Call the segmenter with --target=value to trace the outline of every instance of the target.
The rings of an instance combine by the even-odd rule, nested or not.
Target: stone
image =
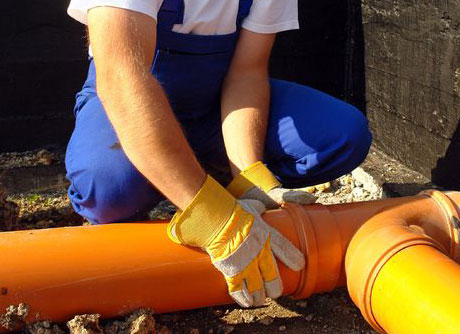
[[[305,301],[299,301],[295,304],[298,306],[302,308],[306,308],[307,306],[307,302]]]
[[[365,194],[363,188],[358,188],[358,187],[353,189],[352,194],[354,198],[363,198]]]
[[[359,167],[352,171],[352,175],[355,181],[355,186],[358,187],[362,187],[362,188],[370,193],[374,194],[378,194],[380,191],[380,187],[378,183],[371,174],[367,173],[363,168]]]
[[[274,320],[272,320],[274,319],[268,316],[265,317],[259,320],[259,324],[260,323],[267,326],[272,324]]]

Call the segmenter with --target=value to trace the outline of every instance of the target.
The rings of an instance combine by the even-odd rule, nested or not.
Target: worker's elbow
[[[112,71],[96,71],[96,87],[98,95],[101,100],[111,99],[112,97],[117,95],[116,93],[119,88],[121,84],[119,79],[117,78],[117,74]]]
[[[96,87],[99,98],[103,101],[108,100],[116,100],[124,97],[125,96],[130,96],[141,87],[145,85],[152,78],[151,74],[147,71],[129,69],[117,68],[113,70],[96,70]]]
[[[268,69],[263,66],[233,66],[229,71],[226,76],[224,83],[224,88],[231,86],[236,83],[237,84],[241,84],[245,82],[249,82],[253,84],[259,82],[268,82],[269,76]]]

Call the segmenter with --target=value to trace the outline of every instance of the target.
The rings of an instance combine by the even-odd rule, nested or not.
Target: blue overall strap
[[[184,0],[164,0],[160,9],[158,13],[157,21],[161,28],[165,30],[172,30],[174,24],[182,24],[184,17]]]
[[[158,14],[157,37],[157,49],[166,50],[174,50],[189,53],[203,54],[214,53],[233,52],[239,33],[242,21],[249,13],[253,0],[239,0],[239,6],[236,24],[237,28],[235,32],[224,35],[202,35],[177,33],[172,30],[174,24],[183,23],[183,0],[164,0],[162,5]]]
[[[240,0],[239,3],[239,8],[237,16],[237,29],[241,28],[242,22],[245,18],[249,15],[250,9],[253,3],[253,0]]]
[[[159,26],[164,30],[171,30],[175,24],[182,24],[184,19],[184,0],[164,0],[162,4],[158,13],[157,21]],[[238,30],[241,26],[242,22],[248,15],[253,2],[253,0],[239,0],[239,6],[236,23]]]

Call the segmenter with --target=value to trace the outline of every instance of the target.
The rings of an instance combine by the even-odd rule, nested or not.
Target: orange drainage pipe
[[[436,191],[428,191],[420,195],[433,199],[420,206],[415,202],[388,208],[374,216],[360,228],[352,239],[347,252],[345,261],[349,292],[353,300],[372,327],[380,333],[399,334],[430,334],[434,333],[443,334],[460,333],[460,316],[458,308],[460,304],[460,268],[458,264],[460,258],[459,239],[459,215],[460,193],[451,192],[443,193]]]
[[[89,313],[99,313],[104,317],[117,317],[141,307],[149,307],[160,313],[230,303],[225,283],[220,274],[211,264],[207,255],[198,250],[174,244],[166,236],[166,222],[137,223],[74,227],[0,233],[0,310],[4,310],[8,305],[16,305],[22,302],[31,306],[27,321],[46,319],[59,322],[67,320],[76,314]],[[345,253],[352,238],[361,225],[379,212],[403,212],[409,210],[418,210],[425,228],[430,229],[432,222],[443,247],[457,249],[450,240],[459,240],[446,213],[460,203],[460,193],[449,193],[440,201],[434,194],[369,202],[325,206],[317,204],[305,207],[289,204],[278,210],[267,212],[263,218],[287,237],[304,252],[307,262],[306,268],[301,272],[292,272],[280,264],[280,271],[284,284],[284,294],[299,298],[308,298],[312,293],[329,291],[346,284],[344,261]]]
[[[460,298],[460,266],[452,260],[434,248],[426,245],[416,245],[405,249],[394,255],[382,269],[374,284],[372,300],[372,307],[373,313],[379,325],[386,333],[429,334],[437,333],[442,334],[451,334],[460,333],[460,316],[459,312]]]

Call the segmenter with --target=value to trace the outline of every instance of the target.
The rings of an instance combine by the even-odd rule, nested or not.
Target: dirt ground
[[[54,324],[48,321],[25,325],[16,333],[39,334],[150,334],[154,333],[201,334],[257,333],[264,334],[281,332],[288,334],[342,334],[374,333],[362,318],[359,311],[350,300],[345,289],[339,289],[331,293],[312,296],[307,300],[295,301],[288,298],[282,298],[276,301],[268,300],[266,306],[252,309],[241,309],[234,305],[208,308],[197,310],[155,315],[153,310],[141,310],[122,319],[103,320],[97,315],[78,315],[66,324]],[[23,193],[11,195],[0,193],[0,231],[58,227],[62,226],[88,224],[84,219],[74,213],[71,208],[64,188],[53,192],[37,193]],[[303,189],[317,194],[319,203],[328,204],[377,199],[381,197],[381,189],[367,186],[349,174],[333,182],[327,189]],[[6,312],[0,309],[0,327],[11,322],[20,323],[27,306],[17,306]],[[174,208],[167,202],[163,202],[150,213],[151,218],[166,219],[174,212]],[[11,153],[9,157],[0,155],[0,166],[14,168],[21,165],[21,155]],[[34,164],[51,164],[60,158],[42,158],[50,156],[41,151],[38,158],[28,156],[27,161]],[[7,160],[12,157],[14,162],[10,165]]]

